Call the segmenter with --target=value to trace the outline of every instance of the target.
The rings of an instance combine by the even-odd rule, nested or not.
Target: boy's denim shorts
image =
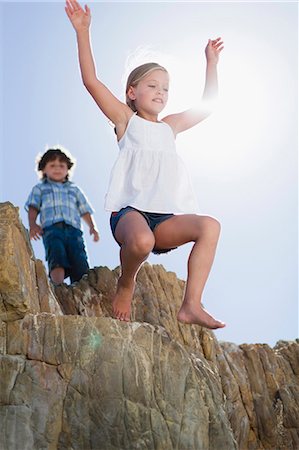
[[[50,274],[53,269],[60,267],[65,268],[65,278],[70,277],[71,283],[80,280],[83,275],[87,272],[89,268],[87,256],[84,243],[82,231],[64,222],[59,222],[43,229],[43,234],[42,236]]]
[[[152,232],[156,227],[156,226],[175,215],[170,213],[169,214],[165,214],[153,213],[141,211],[131,206],[123,207],[119,212],[112,212],[110,219],[110,225],[113,236],[117,243],[121,246],[121,244],[117,240],[115,234],[116,227],[120,218],[130,211],[136,211],[140,213],[144,217],[148,224]],[[153,249],[151,253],[157,254],[161,254],[166,253],[177,248],[178,247],[163,249]]]

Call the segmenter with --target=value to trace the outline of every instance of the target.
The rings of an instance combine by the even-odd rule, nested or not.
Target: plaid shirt
[[[78,229],[81,229],[81,221],[80,217],[86,213],[92,214],[93,210],[83,192],[73,182],[67,181],[63,183],[44,179],[43,181],[34,186],[29,196],[25,205],[26,212],[30,205],[39,211],[41,227],[44,228],[56,223],[62,221]]]

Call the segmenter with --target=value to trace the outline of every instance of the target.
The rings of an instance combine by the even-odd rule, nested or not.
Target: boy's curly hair
[[[74,168],[75,160],[69,152],[65,149],[62,150],[62,147],[54,147],[56,148],[51,148],[46,151],[41,157],[39,154],[36,161],[37,165],[37,170],[41,179],[46,178],[46,174],[42,173],[47,163],[57,159],[62,162],[66,163],[68,168],[68,172],[66,176],[66,180],[70,179],[69,178],[71,168]]]

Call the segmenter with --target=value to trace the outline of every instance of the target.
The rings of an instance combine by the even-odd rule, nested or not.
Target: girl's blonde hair
[[[153,71],[157,70],[161,70],[167,73],[168,73],[166,69],[162,66],[156,63],[152,62],[148,63],[146,63],[141,65],[137,67],[129,74],[126,85],[126,104],[135,112],[137,111],[135,105],[134,100],[131,100],[128,95],[128,91],[130,87],[130,86],[134,87],[145,77],[150,73]]]

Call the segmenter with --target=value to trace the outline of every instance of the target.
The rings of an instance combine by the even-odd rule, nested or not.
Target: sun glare
[[[280,95],[282,76],[277,67],[277,61],[280,55],[275,54],[275,49],[269,48],[262,49],[268,54],[267,66],[263,59],[263,52],[259,52],[257,48],[267,47],[265,43],[254,43],[251,39],[251,45],[257,45],[245,56],[237,47],[224,53],[218,67],[219,87],[219,93],[218,100],[212,105],[203,105],[200,101],[204,85],[205,67],[200,67],[200,75],[198,64],[191,64],[187,60],[176,62],[172,61],[170,93],[167,113],[176,112],[192,107],[203,106],[213,110],[212,114],[198,126],[193,128],[178,139],[178,147],[184,154],[184,158],[190,159],[190,164],[195,159],[199,160],[215,174],[224,177],[242,177],[250,176],[271,158],[273,146],[277,145],[277,140],[273,137],[272,128],[277,119],[277,111],[281,110],[286,99],[282,99]],[[285,77],[289,69],[286,64],[283,69]]]

